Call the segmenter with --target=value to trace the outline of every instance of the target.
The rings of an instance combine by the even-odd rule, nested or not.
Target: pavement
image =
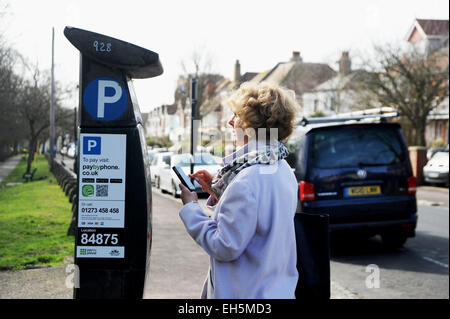
[[[3,179],[7,177],[11,172],[13,170],[14,170],[17,165],[20,161],[22,157],[22,155],[17,155],[12,157],[11,157],[2,162],[0,162],[0,183],[1,183]]]
[[[417,197],[417,204],[423,206],[431,206],[445,208],[449,209],[449,188],[443,187],[439,187],[426,185],[422,185],[417,188],[416,199]]]

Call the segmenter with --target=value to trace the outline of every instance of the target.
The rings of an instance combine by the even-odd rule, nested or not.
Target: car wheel
[[[399,248],[403,246],[407,240],[407,238],[408,238],[406,234],[396,233],[387,233],[381,235],[382,240],[384,245],[389,248]]]
[[[177,195],[176,186],[173,180],[172,181],[172,193],[175,198],[179,198],[180,196],[181,195]]]

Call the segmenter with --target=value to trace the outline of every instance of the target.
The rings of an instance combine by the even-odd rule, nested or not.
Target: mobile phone
[[[183,185],[187,187],[190,191],[195,191],[195,187],[192,181],[191,180],[184,172],[179,166],[173,166],[172,168],[180,180]]]

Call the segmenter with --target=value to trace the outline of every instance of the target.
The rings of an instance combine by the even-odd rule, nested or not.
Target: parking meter
[[[74,290],[74,299],[93,298],[142,298],[150,256],[152,234],[151,185],[149,166],[146,145],[141,116],[132,85],[132,78],[150,78],[162,74],[163,70],[157,53],[114,38],[88,31],[70,27],[65,27],[64,32],[65,36],[80,52],[79,108],[78,165],[78,181],[79,189],[75,257],[75,263],[79,271],[78,286]]]

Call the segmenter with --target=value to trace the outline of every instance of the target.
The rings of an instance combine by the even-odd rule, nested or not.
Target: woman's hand
[[[186,187],[182,184],[180,182],[179,186],[181,191],[181,195],[180,196],[183,203],[183,205],[184,205],[193,201],[198,201],[198,197],[196,192],[192,192]]]
[[[212,176],[208,171],[204,170],[201,170],[193,174],[189,175],[189,177],[194,178],[201,186],[203,191],[207,192],[209,194],[216,200],[218,200],[217,196],[211,188],[211,182],[213,178],[213,174]]]
[[[210,186],[213,178],[213,174],[212,176],[208,171],[204,170],[200,170],[193,174],[190,174],[189,177],[194,178],[198,181],[199,181],[199,178],[203,183],[198,182],[202,185],[202,189],[205,191],[207,190],[203,188],[203,185]]]

